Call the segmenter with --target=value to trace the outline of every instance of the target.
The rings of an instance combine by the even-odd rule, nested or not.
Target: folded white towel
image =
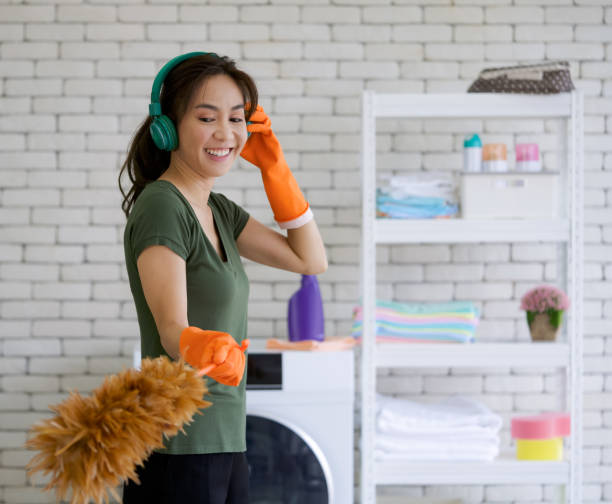
[[[400,432],[429,432],[452,433],[459,429],[469,427],[478,427],[496,432],[501,428],[502,422],[501,417],[493,413],[483,404],[468,398],[455,396],[433,404],[424,404],[402,399],[379,395],[377,400],[378,418],[396,426]]]
[[[459,439],[449,440],[419,439],[414,437],[404,438],[397,436],[390,436],[378,433],[376,437],[375,450],[375,458],[384,459],[427,460],[469,460],[488,461],[493,460],[499,455],[499,438],[483,440],[465,440]]]
[[[385,434],[401,436],[412,436],[438,438],[449,438],[453,439],[460,438],[466,439],[471,438],[475,439],[492,438],[496,437],[500,429],[497,425],[484,427],[477,425],[453,426],[436,426],[414,425],[405,425],[405,423],[387,419],[385,416],[379,415],[376,421],[376,425],[377,431]]]
[[[421,451],[401,452],[388,452],[375,448],[374,453],[374,457],[379,460],[426,461],[492,461],[499,455],[499,448],[489,448],[481,450],[462,450],[458,452],[451,449],[429,449]]]
[[[462,440],[474,442],[486,442],[490,440],[496,441],[498,438],[499,429],[488,429],[477,427],[466,427],[450,429],[430,430],[420,429],[404,428],[392,422],[379,418],[376,423],[376,428],[378,433],[403,439],[430,440],[444,442],[456,440]]]
[[[404,437],[378,433],[376,436],[375,447],[383,451],[390,452],[408,452],[433,450],[452,451],[456,452],[469,451],[475,452],[482,451],[488,451],[499,447],[499,437],[486,438],[480,439],[461,439],[461,438],[437,440],[433,438],[420,438],[416,436]]]

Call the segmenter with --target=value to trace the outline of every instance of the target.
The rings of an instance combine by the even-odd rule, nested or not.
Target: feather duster
[[[139,482],[135,467],[143,463],[153,450],[163,446],[163,439],[183,431],[183,425],[190,422],[197,411],[212,404],[202,399],[207,390],[197,371],[186,366],[183,361],[174,362],[165,357],[143,359],[141,370],[129,369],[106,377],[102,385],[93,391],[90,397],[84,397],[75,391],[63,402],[50,408],[56,415],[33,426],[31,430],[32,437],[25,443],[28,448],[39,451],[28,464],[28,475],[39,471],[52,476],[45,490],[55,488],[58,500],[70,494],[70,504],[84,504],[93,500],[98,504],[107,502],[109,492],[115,499],[120,500],[115,488],[129,479]]]

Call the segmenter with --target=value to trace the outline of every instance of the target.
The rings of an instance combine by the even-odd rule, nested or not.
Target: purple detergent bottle
[[[324,341],[324,321],[322,300],[316,275],[302,275],[301,286],[292,296],[289,301],[288,308],[288,336],[290,341],[315,340],[320,341]]]

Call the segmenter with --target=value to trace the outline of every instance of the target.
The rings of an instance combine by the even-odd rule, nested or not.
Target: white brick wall
[[[574,81],[586,94],[585,218],[585,502],[594,504],[612,501],[612,283],[612,25],[612,8],[607,0],[222,0],[187,4],[178,0],[79,2],[56,0],[30,4],[2,0],[0,4],[0,378],[0,503],[53,502],[53,495],[41,494],[42,478],[26,479],[24,467],[31,454],[23,450],[28,425],[48,415],[47,405],[61,401],[69,390],[92,391],[107,374],[129,365],[138,330],[123,263],[122,232],[124,222],[115,177],[132,132],[145,115],[153,76],[166,60],[184,51],[207,50],[230,55],[255,77],[296,176],[314,208],[327,248],[331,267],[320,279],[325,305],[327,334],[347,334],[352,307],[358,300],[360,217],[360,93],[363,88],[394,92],[463,92],[482,67],[547,58],[570,60]],[[534,283],[554,279],[557,248],[549,244],[441,245],[379,247],[379,296],[406,301],[474,300],[483,313],[479,335],[490,340],[518,340],[529,338],[517,299]],[[560,375],[553,370],[500,369],[483,375],[480,369],[380,371],[380,392],[433,399],[454,392],[480,398],[504,417],[504,450],[510,450],[507,423],[514,413],[559,406]],[[465,131],[484,131],[490,141],[512,142],[536,137],[544,151],[554,149],[556,124],[540,121],[380,121],[378,161],[391,169],[446,170],[461,163],[460,144]],[[250,337],[286,336],[286,300],[299,283],[296,275],[247,263],[251,286]],[[557,486],[404,487],[380,489],[382,502],[403,502],[410,497],[459,498],[466,502],[549,502],[559,498]],[[272,218],[257,173],[238,166],[218,187],[270,225]],[[545,163],[554,163],[553,152],[545,152]]]

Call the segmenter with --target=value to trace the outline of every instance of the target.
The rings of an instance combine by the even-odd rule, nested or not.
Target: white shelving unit
[[[362,203],[361,297],[363,305],[363,333],[361,371],[361,429],[361,504],[373,504],[376,500],[376,486],[381,485],[497,484],[555,484],[564,486],[564,503],[580,504],[582,487],[582,409],[583,253],[582,239],[583,227],[583,126],[582,97],[579,92],[540,96],[493,94],[380,94],[365,90],[362,105]],[[482,343],[446,345],[375,343],[376,245],[408,243],[488,243],[554,242],[563,247],[563,274],[571,304],[565,320],[566,341],[557,343]],[[558,219],[522,220],[388,220],[375,218],[376,156],[376,118],[558,118],[569,122],[569,128],[562,128],[560,144],[566,154],[560,161],[563,202],[566,206],[565,215]],[[385,462],[374,460],[375,422],[376,370],[383,367],[550,367],[563,368],[566,373],[566,406],[571,415],[572,425],[567,462],[534,462],[498,459],[492,462],[417,462],[396,460]]]

